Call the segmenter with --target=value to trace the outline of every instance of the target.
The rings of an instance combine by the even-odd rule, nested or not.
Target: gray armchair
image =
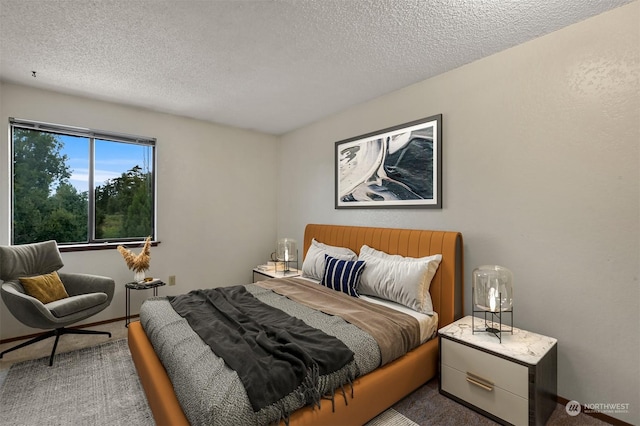
[[[110,305],[113,297],[115,286],[114,280],[110,278],[86,274],[58,273],[69,297],[44,304],[37,299],[28,295],[18,278],[48,274],[60,269],[63,264],[56,242],[52,241],[14,246],[0,246],[0,279],[2,283],[0,289],[1,296],[7,308],[18,321],[30,327],[51,330],[45,333],[0,353],[0,359],[6,353],[16,350],[50,337],[56,337],[49,361],[49,366],[53,365],[53,359],[60,336],[64,334],[105,334],[111,337],[109,332],[67,328],[66,327],[98,313]]]

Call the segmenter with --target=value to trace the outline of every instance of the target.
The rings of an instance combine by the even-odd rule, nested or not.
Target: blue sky
[[[142,145],[96,140],[95,154],[96,158],[95,169],[95,186],[103,184],[108,179],[116,178],[136,165],[144,167],[144,154],[150,152],[150,148]],[[64,145],[60,154],[66,154],[68,158],[67,165],[71,168],[72,172],[70,183],[82,192],[88,190],[89,154],[89,138],[63,135],[58,135],[60,140]]]

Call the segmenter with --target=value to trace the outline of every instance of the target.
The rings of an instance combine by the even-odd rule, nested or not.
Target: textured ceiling
[[[439,74],[619,6],[631,0],[217,0],[203,1],[119,0],[0,0],[0,80],[126,104],[279,135],[370,99]]]

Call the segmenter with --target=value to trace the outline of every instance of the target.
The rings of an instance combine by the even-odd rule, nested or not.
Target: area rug
[[[92,347],[56,355],[53,367],[48,367],[48,357],[14,364],[7,372],[0,372],[0,425],[25,426],[64,426],[68,425],[109,426],[153,426],[154,421],[130,355],[126,338]],[[437,379],[433,379],[365,425],[367,426],[458,426],[462,425],[493,426],[495,422],[439,394]],[[547,424],[555,426],[574,425],[604,426],[603,422],[583,414],[573,417],[568,416],[564,407],[559,404]]]
[[[420,426],[392,408],[390,408],[379,415],[367,423],[365,426]]]
[[[48,367],[48,357],[34,360],[25,361],[11,366],[0,389],[0,424],[20,426],[53,425],[134,425],[138,426],[155,425],[131,358],[126,339],[122,339],[97,346],[82,349],[71,352],[57,354],[52,367]]]
[[[155,424],[132,361],[126,338],[96,346],[56,355],[53,367],[48,367],[48,357],[26,361],[12,365],[8,371],[3,371],[0,380],[0,425],[30,426],[53,425],[57,426],[76,425],[108,426],[117,425],[151,426]],[[393,409],[389,409],[369,422],[366,426],[417,426],[417,424]]]

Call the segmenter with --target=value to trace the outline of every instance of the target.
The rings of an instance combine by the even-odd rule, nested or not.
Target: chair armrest
[[[44,329],[50,329],[57,328],[57,320],[45,306],[45,305],[35,298],[19,291],[18,285],[9,281],[2,284],[0,292],[2,298],[9,311],[13,314],[13,316],[21,322],[30,327]]]
[[[110,303],[113,297],[115,289],[115,283],[112,278],[88,274],[70,273],[64,273],[58,272],[59,277],[63,283],[68,294],[72,296],[89,293],[102,292],[107,294],[109,303]]]

